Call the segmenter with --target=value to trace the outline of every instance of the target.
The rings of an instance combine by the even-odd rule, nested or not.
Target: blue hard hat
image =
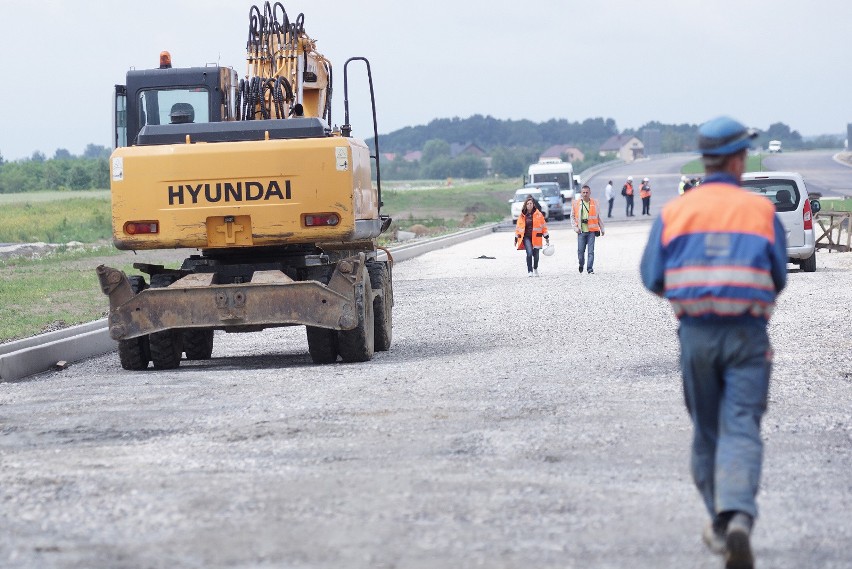
[[[704,155],[726,155],[733,154],[747,148],[751,148],[751,141],[759,135],[754,129],[748,128],[739,122],[729,117],[722,116],[713,119],[701,125],[698,130],[698,143],[699,151]]]

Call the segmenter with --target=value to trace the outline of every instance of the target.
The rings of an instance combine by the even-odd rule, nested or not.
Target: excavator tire
[[[150,334],[149,339],[151,358],[155,369],[174,369],[179,367],[181,356],[183,352],[182,343],[182,335],[180,331],[172,330],[163,330],[165,331],[155,332]]]
[[[173,369],[179,366],[183,350],[183,336],[180,331],[171,329],[149,334],[149,340],[151,360],[155,369]],[[156,274],[151,276],[151,288],[162,288],[168,286],[176,280],[175,276],[168,274]]]
[[[338,355],[338,343],[337,330],[329,329],[310,326],[306,326],[306,331],[310,356],[315,364],[327,364],[336,362]]]
[[[149,343],[149,337],[146,335],[140,337],[118,341],[118,350],[120,363],[123,369],[134,371],[146,370],[151,359]],[[137,275],[133,275],[128,277],[132,290],[136,294],[147,288],[144,277]]]
[[[375,349],[373,299],[372,289],[368,273],[363,280],[362,297],[357,299],[358,317],[358,324],[353,330],[341,330],[337,332],[339,353],[344,362],[348,363],[369,361],[373,356]]]
[[[214,340],[214,331],[211,329],[191,329],[183,331],[183,345],[184,351],[188,360],[209,360],[212,355]]]
[[[374,319],[374,345],[375,351],[388,351],[392,341],[392,309],[393,301],[390,277],[386,263],[372,262],[367,265],[370,276],[371,285],[373,290],[378,292],[373,303]]]

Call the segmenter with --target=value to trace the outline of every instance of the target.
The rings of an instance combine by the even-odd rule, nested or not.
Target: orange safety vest
[[[645,184],[646,183],[642,183],[640,186],[640,196],[641,198],[645,198],[650,197],[651,193],[650,186]]]
[[[599,220],[597,210],[597,201],[591,198],[588,204],[588,215],[587,226],[589,232],[599,232],[600,230]],[[582,225],[581,204],[586,205],[582,199],[574,200],[573,209],[574,220],[575,220],[578,228],[582,229]]]
[[[635,193],[633,187],[632,182],[628,182],[625,184],[626,190],[626,195],[631,196]]]
[[[549,234],[544,215],[536,209],[533,213],[532,224],[533,222],[532,233],[532,243],[534,248],[542,248],[542,237]],[[525,231],[526,213],[522,212],[519,216],[517,221],[515,238],[516,244],[516,249],[523,250],[524,248],[523,240]]]

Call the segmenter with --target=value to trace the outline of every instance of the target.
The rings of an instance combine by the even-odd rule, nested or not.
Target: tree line
[[[529,164],[536,162],[543,151],[554,145],[567,144],[578,148],[585,156],[584,162],[574,164],[576,172],[610,158],[600,156],[599,147],[615,134],[634,136],[642,140],[649,129],[659,132],[660,153],[690,152],[696,150],[698,124],[668,124],[652,121],[636,129],[619,130],[613,118],[594,118],[575,123],[561,118],[538,123],[527,120],[500,120],[490,116],[475,115],[468,118],[436,119],[425,125],[403,128],[379,137],[380,151],[383,155],[395,154],[394,160],[382,160],[382,176],[391,179],[441,178],[448,177],[478,177],[487,170],[482,160],[470,155],[451,157],[449,150],[451,144],[475,144],[491,158],[490,174],[515,178],[524,174]],[[755,144],[764,148],[770,140],[781,140],[785,149],[839,148],[843,146],[842,136],[823,136],[806,142],[799,132],[778,121],[761,133]],[[418,162],[405,161],[404,154],[418,150],[423,153]],[[374,146],[371,138],[367,143]]]
[[[36,151],[28,159],[13,161],[6,161],[0,152],[0,194],[52,190],[80,190],[109,188],[109,148],[89,143],[81,156],[72,155],[67,149],[58,148],[52,158],[47,158],[43,153]]]

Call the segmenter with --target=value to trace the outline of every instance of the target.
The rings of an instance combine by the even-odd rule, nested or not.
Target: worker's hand
[[[604,236],[604,232],[605,233],[603,229],[601,229],[600,232],[600,236]]]

